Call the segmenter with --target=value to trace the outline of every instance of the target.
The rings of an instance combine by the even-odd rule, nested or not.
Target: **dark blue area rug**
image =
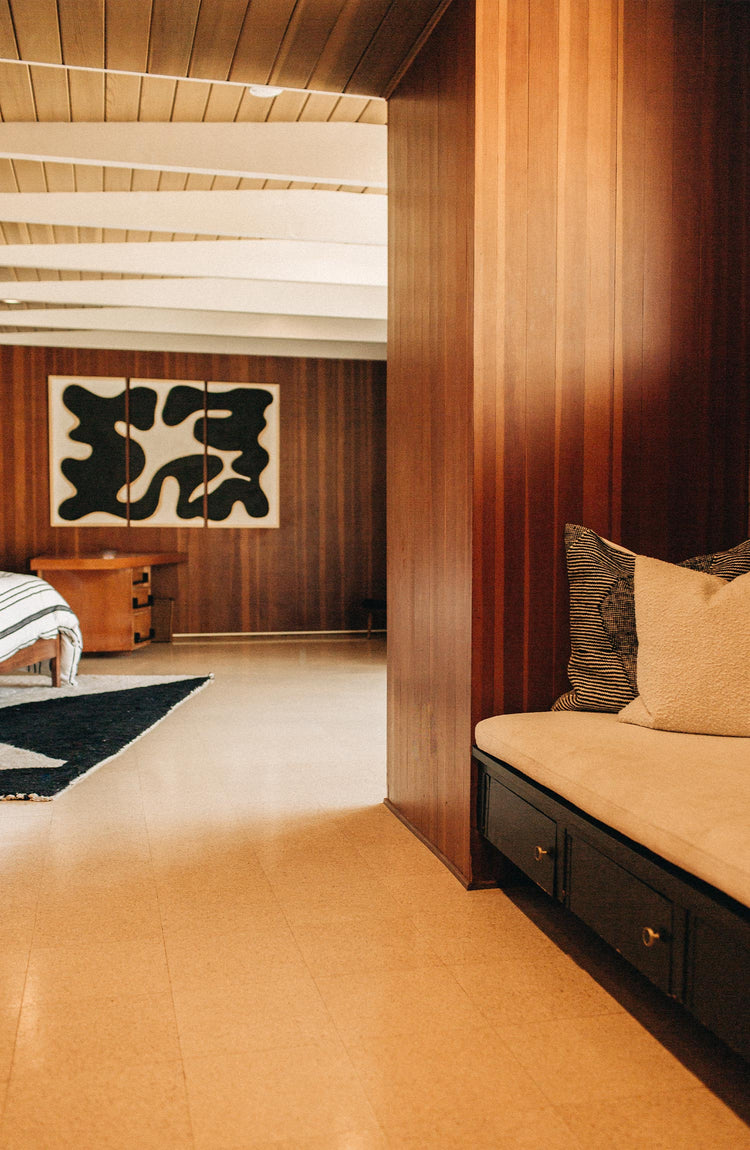
[[[85,775],[113,758],[159,722],[175,707],[211,681],[211,675],[198,677],[156,676],[82,676],[76,687],[18,686],[24,680],[20,676],[13,679],[10,687],[0,680],[0,800],[46,800],[54,797]]]

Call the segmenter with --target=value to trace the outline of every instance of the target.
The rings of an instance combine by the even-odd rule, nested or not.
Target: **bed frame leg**
[[[53,687],[61,687],[61,641],[58,633],[56,643],[56,654],[50,660],[50,670]]]

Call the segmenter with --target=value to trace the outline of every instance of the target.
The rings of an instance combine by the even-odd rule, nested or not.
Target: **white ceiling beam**
[[[228,236],[275,240],[294,240],[376,245],[387,245],[387,197],[383,195],[358,195],[339,191],[291,190],[256,190],[212,191],[0,193],[0,220],[49,225]]]
[[[22,59],[15,57],[0,57],[0,64],[17,66],[24,69],[36,68],[62,71],[68,73],[79,73],[103,76],[124,76],[149,81],[167,81],[189,86],[196,85],[211,89],[241,89],[255,98],[266,101],[274,98],[275,85],[268,86],[264,84],[246,80],[241,81],[214,77],[210,78],[163,73],[81,65],[31,59],[27,56]],[[302,88],[282,85],[279,92],[299,94],[303,96],[318,95],[332,97],[337,101],[355,100],[362,102],[363,94],[306,87]],[[368,95],[363,97],[373,104],[387,106],[387,99],[373,95]]]
[[[380,320],[282,315],[255,315],[240,313],[194,311],[187,309],[168,309],[89,307],[88,308],[30,309],[0,312],[0,329],[6,323],[15,327],[176,333],[218,336],[305,339],[386,343],[387,324]]]
[[[247,178],[386,188],[387,184],[386,127],[382,125],[318,122],[176,123],[146,122],[67,123],[55,122],[32,123],[0,122],[0,157],[132,169],[191,172]]]
[[[202,310],[267,314],[285,314],[313,316],[333,316],[385,320],[387,312],[387,289],[382,287],[334,284],[312,284],[281,281],[258,281],[185,277],[169,279],[6,281],[0,285],[0,290],[5,296],[28,302]],[[12,308],[2,312],[3,317],[14,315]],[[14,323],[9,317],[5,322]]]
[[[0,245],[0,266],[144,275],[203,276],[257,280],[286,280],[300,282],[349,284],[385,286],[387,282],[387,248],[371,245],[333,244],[286,240],[223,240],[223,241],[82,243],[64,244],[24,244]]]
[[[0,333],[0,345],[99,348],[114,350],[162,351],[310,358],[372,360],[386,360],[385,345],[381,343],[225,337],[218,336],[157,333],[92,331],[53,331],[40,332]]]

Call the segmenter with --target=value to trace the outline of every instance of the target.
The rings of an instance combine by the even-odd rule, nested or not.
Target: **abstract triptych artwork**
[[[279,527],[279,385],[140,379],[50,376],[49,389],[51,525],[100,526],[114,523],[161,527]]]

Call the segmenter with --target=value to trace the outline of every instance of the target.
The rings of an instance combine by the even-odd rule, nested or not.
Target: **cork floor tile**
[[[614,967],[605,992],[500,890],[467,892],[381,802],[385,792],[384,643],[379,640],[156,644],[119,660],[84,659],[84,673],[216,673],[214,684],[121,756],[53,803],[0,805],[0,863],[7,878],[0,933],[0,1150],[538,1150],[618,1150],[644,1144],[658,1150],[750,1150],[738,1103],[722,1076],[724,1063],[708,1042],[696,1061],[684,1056],[692,1039],[682,1035],[682,1062],[628,1013]],[[688,1068],[699,1065],[714,1094]]]
[[[608,1101],[606,1106],[559,1106],[561,1114],[586,1150],[596,1150],[604,1145],[610,1150],[630,1150],[634,1143],[634,1131],[641,1130],[640,1144],[652,1150],[748,1150],[750,1146],[750,1128],[711,1092],[701,1086],[691,1090],[668,1093],[657,1092]]]

